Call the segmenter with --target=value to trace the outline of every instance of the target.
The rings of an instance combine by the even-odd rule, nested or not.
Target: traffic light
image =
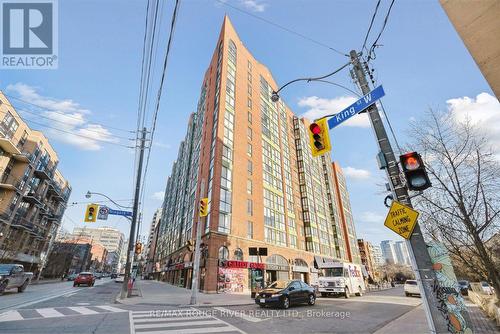
[[[208,215],[208,198],[202,198],[200,199],[199,208],[199,215],[200,217],[204,217]]]
[[[95,204],[90,204],[88,205],[85,213],[84,222],[96,222],[98,211],[99,205]]]
[[[331,146],[330,141],[328,130],[329,130],[327,119],[323,118],[313,123],[309,127],[309,131],[310,145],[312,153],[314,157],[321,155],[331,150]]]
[[[138,242],[136,242],[135,247],[135,254],[141,254],[143,247],[142,243]]]
[[[400,161],[406,178],[407,184],[409,190],[413,190],[420,191],[432,186],[431,182],[428,176],[422,159],[420,155],[416,152],[411,152],[400,156]]]

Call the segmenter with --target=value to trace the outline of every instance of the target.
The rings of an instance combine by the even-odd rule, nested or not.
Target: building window
[[[252,129],[249,126],[247,129],[247,136],[248,140],[252,141],[253,135]]]
[[[229,252],[226,246],[222,246],[219,248],[218,255],[218,259],[221,260],[228,260],[229,256]]]
[[[251,216],[253,215],[253,201],[251,199],[247,199],[247,214]]]
[[[251,84],[252,80],[252,76],[251,73],[248,73],[247,78],[248,76],[248,82],[250,82]]]
[[[249,175],[252,175],[253,173],[253,164],[251,160],[248,160],[247,169]]]
[[[252,101],[249,97],[247,100],[247,106],[248,108],[252,108]]]
[[[252,114],[249,110],[248,112],[248,117],[247,115],[248,123],[251,124],[252,124]]]
[[[253,222],[249,221],[247,221],[247,238],[249,239],[253,239]]]
[[[252,180],[248,179],[247,182],[247,193],[251,195],[252,193]]]
[[[251,157],[252,155],[252,145],[249,143],[247,143],[247,155]]]
[[[249,71],[253,70],[252,69],[252,64],[248,59],[247,66]]]
[[[247,86],[247,90],[248,96],[252,96],[252,86],[250,84]]]
[[[234,252],[233,258],[235,259],[233,260],[243,261],[243,251],[239,248],[237,248]]]

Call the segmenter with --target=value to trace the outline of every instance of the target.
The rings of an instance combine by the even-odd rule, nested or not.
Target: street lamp
[[[91,198],[92,195],[98,195],[102,196],[106,198],[113,203],[118,206],[122,208],[131,209],[132,209],[132,207],[126,206],[121,205],[117,203],[109,197],[106,195],[101,193],[95,192],[86,191],[88,192],[85,195],[85,196],[87,199]]]

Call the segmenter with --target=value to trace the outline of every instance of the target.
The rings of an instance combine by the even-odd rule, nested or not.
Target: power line
[[[369,51],[367,59],[368,63],[371,59],[375,59],[377,57],[375,56],[371,56],[374,55],[374,51],[378,44],[377,44],[381,36],[384,31],[393,6],[395,2],[395,0],[392,0],[385,17],[384,20],[382,27],[380,31],[372,45]]]
[[[304,39],[335,52],[343,56],[349,57],[349,55],[324,43],[307,36],[303,34],[281,25],[242,9],[233,5],[232,5],[225,1],[221,0],[215,0],[223,5],[231,8],[252,17],[262,21],[273,26]]]
[[[123,147],[128,148],[135,148],[132,146],[128,146],[123,144],[117,143],[102,139],[94,138],[92,137],[79,134],[69,131],[50,126],[45,124],[41,123],[28,119],[24,118],[24,120],[37,125],[48,128],[65,133],[75,136],[81,137],[89,140],[101,142],[109,144]]]
[[[364,40],[363,45],[360,50],[362,52],[363,52],[366,46],[367,40],[371,31],[373,24],[379,8],[381,1],[382,0],[378,0],[373,14],[370,22],[369,27],[366,33]]]
[[[66,114],[66,113],[56,110],[52,110],[31,102],[22,99],[14,96],[10,95],[4,93],[4,95],[12,99],[17,100],[26,104],[34,106],[39,108],[45,111],[53,112],[59,114],[60,114],[66,117],[75,119],[81,121],[81,118]],[[92,122],[93,124],[100,125],[107,128],[115,130],[120,131],[131,133],[135,133],[135,131],[128,130],[96,122]],[[15,108],[10,102],[9,101],[9,105]]]

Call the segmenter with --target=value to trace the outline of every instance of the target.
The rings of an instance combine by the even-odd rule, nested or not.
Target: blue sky
[[[146,1],[74,1],[59,1],[59,68],[55,70],[5,70],[0,74],[0,89],[7,93],[73,115],[71,124],[54,123],[30,114],[23,114],[27,118],[95,138],[130,145],[126,138],[135,135],[114,128],[135,130],[138,99]],[[346,58],[328,49],[230,8],[215,0],[182,1],[171,53],[145,191],[144,218],[146,232],[154,211],[162,202],[159,195],[163,190],[180,142],[184,135],[189,114],[195,110],[203,76],[214,49],[224,14],[228,14],[244,43],[257,59],[268,66],[279,84],[298,77],[322,75],[347,62]],[[419,119],[427,108],[459,108],[461,112],[478,106],[476,98],[481,93],[497,109],[498,100],[491,98],[492,92],[437,1],[397,1],[393,8],[387,27],[381,39],[373,65],[378,83],[383,85],[387,95],[383,101],[400,143],[405,143],[409,119]],[[360,48],[376,1],[312,1],[226,0],[231,4],[345,52]],[[358,236],[376,242],[386,239],[397,239],[395,234],[382,225],[387,210],[383,205],[382,185],[386,182],[383,173],[378,171],[375,159],[377,150],[372,132],[362,115],[351,124],[334,129],[330,133],[333,144],[332,157],[345,167]],[[64,134],[32,124],[33,128],[44,130],[59,154],[61,170],[74,187],[70,202],[86,202],[84,195],[87,190],[105,193],[114,199],[125,200],[132,198],[134,155],[131,149]],[[352,94],[334,86],[318,83],[298,83],[287,88],[281,95],[295,113],[311,115],[338,111],[352,100]],[[163,6],[159,50],[154,71],[157,81],[167,37],[172,5],[171,0]],[[82,225],[84,205],[69,205],[62,225],[71,231],[74,226]],[[93,224],[118,227],[128,235],[129,224],[126,219],[114,217],[107,222]],[[389,1],[383,1],[369,43],[380,29]],[[347,70],[330,79],[354,89]],[[14,105],[27,108],[24,104],[11,100]],[[451,98],[456,104],[447,103]],[[151,94],[156,96],[156,87]]]

